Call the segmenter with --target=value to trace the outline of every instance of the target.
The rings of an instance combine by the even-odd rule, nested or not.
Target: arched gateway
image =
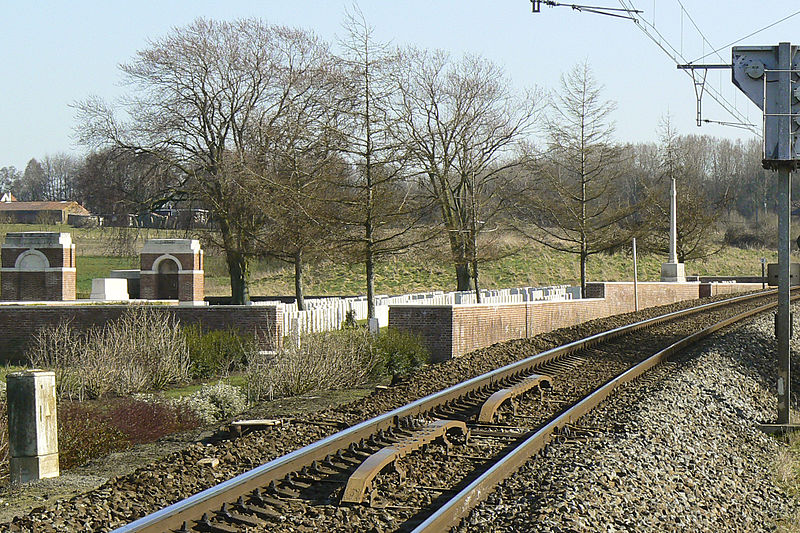
[[[172,300],[176,299],[183,303],[202,303],[204,296],[204,283],[203,254],[198,240],[188,239],[149,239],[145,244],[141,254],[140,295],[142,299]]]

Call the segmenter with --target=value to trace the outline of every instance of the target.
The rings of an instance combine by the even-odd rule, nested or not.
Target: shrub
[[[409,332],[392,328],[387,328],[376,338],[376,349],[379,355],[380,366],[376,370],[381,373],[391,375],[393,384],[406,377],[414,370],[428,363],[430,359],[430,353],[419,337]]]
[[[723,240],[726,245],[743,249],[764,248],[774,248],[777,244],[777,223],[774,217],[767,217],[767,219],[757,224],[755,222],[745,221],[738,223],[732,223],[726,229]]]
[[[201,390],[187,397],[182,398],[178,403],[184,408],[190,410],[205,423],[210,423],[231,417],[244,411],[248,405],[246,395],[237,387],[220,382],[214,385],[204,385]]]
[[[186,342],[191,363],[191,374],[193,378],[206,378],[226,375],[234,371],[243,369],[249,353],[255,349],[255,340],[246,338],[232,330],[203,331],[199,325],[193,324],[182,329]]]
[[[341,327],[343,329],[355,329],[358,325],[356,319],[355,311],[351,309],[346,311],[345,319],[343,321]]]
[[[84,464],[88,461],[128,447],[129,443],[122,431],[114,427],[102,413],[79,403],[67,402],[58,405],[58,436],[60,469],[64,470]]]
[[[166,311],[141,307],[131,307],[118,319],[101,328],[94,328],[82,335],[76,332],[66,323],[39,331],[28,354],[28,360],[32,366],[56,370],[59,396],[82,399],[87,398],[99,398],[111,392],[122,395],[149,389],[160,389],[169,384],[188,381],[190,362],[185,338],[177,326],[177,319]]]
[[[61,322],[57,326],[40,328],[34,336],[27,353],[28,361],[32,367],[54,370],[56,379],[57,393],[59,397],[71,397],[79,395],[80,388],[80,380],[75,370],[79,363],[83,343],[79,334],[71,327],[69,322]]]
[[[179,403],[159,401],[139,398],[126,398],[117,403],[110,411],[108,418],[108,422],[124,434],[126,439],[132,444],[151,442],[167,434],[193,429],[200,425],[201,419],[187,406]]]
[[[378,360],[372,335],[363,327],[338,330],[287,337],[273,356],[262,352],[249,361],[246,373],[249,397],[254,400],[270,397],[274,394],[280,396],[300,395],[315,390],[327,390],[351,387],[365,383],[374,375]]]

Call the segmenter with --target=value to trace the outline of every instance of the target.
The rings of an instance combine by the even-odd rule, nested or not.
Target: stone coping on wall
[[[1,246],[3,248],[35,248],[39,247],[46,248],[69,248],[73,246],[71,237],[71,233],[65,232],[10,232],[6,234],[5,241]]]
[[[130,307],[141,306],[145,307],[174,306],[179,306],[179,300],[139,300],[133,299],[114,301],[115,300],[102,301],[87,299],[63,301],[0,301],[0,306],[5,307],[27,307],[56,306],[63,307],[86,306],[121,306]],[[214,306],[217,307],[225,307],[223,306]]]

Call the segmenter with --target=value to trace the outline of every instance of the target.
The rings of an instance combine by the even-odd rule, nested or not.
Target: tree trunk
[[[246,305],[250,303],[249,292],[247,281],[247,260],[240,252],[230,249],[226,251],[226,257],[230,278],[232,301],[232,305]]]
[[[457,263],[455,266],[457,282],[457,291],[469,291],[471,288],[471,275],[469,265],[465,262],[462,263]]]
[[[298,250],[295,254],[294,260],[295,272],[295,291],[297,307],[299,311],[305,310],[303,283],[303,269],[304,265],[303,262],[302,251]]]
[[[585,251],[586,250],[582,250],[580,256],[580,266],[581,288],[581,297],[584,298],[586,297],[586,271],[587,255]]]
[[[376,315],[374,293],[374,262],[371,251],[368,250],[367,256],[365,262],[367,292],[368,314],[368,319],[375,318]]]
[[[481,295],[479,285],[479,279],[478,263],[477,259],[473,259],[472,264],[472,277],[474,284],[474,289],[476,297],[476,303],[481,304]]]

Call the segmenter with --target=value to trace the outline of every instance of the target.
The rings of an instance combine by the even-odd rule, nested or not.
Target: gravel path
[[[647,377],[618,391],[612,400],[579,422],[591,439],[578,438],[564,445],[554,445],[529,462],[470,515],[459,531],[742,531],[799,531],[800,502],[790,499],[775,483],[776,459],[787,450],[785,444],[760,432],[754,424],[775,419],[776,409],[772,339],[773,315],[769,312],[747,324],[719,335],[705,346],[685,354],[682,360],[664,365]]]

